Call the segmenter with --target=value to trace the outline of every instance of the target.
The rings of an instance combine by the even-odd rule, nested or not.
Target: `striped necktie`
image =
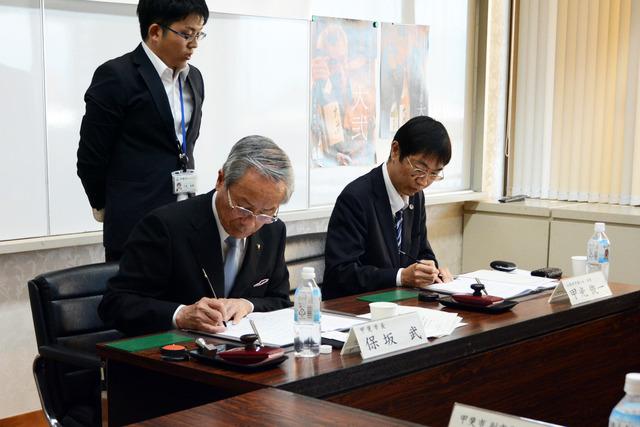
[[[395,220],[396,238],[397,246],[400,251],[401,248],[402,240],[403,218],[403,209],[399,209],[395,214]]]

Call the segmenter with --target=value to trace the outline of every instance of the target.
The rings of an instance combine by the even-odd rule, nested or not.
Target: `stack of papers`
[[[254,334],[254,332],[248,319],[253,319],[261,339],[265,345],[276,346],[285,346],[292,345],[294,340],[294,312],[293,307],[269,312],[257,312],[251,313],[235,325],[227,321],[227,328],[224,332],[217,334],[203,334],[231,340],[238,341],[243,334]],[[321,331],[324,333],[329,331],[346,330],[357,324],[364,323],[365,321],[356,317],[323,312],[321,316]]]
[[[499,297],[506,299],[520,297],[554,288],[557,284],[557,280],[541,277],[531,276],[529,271],[523,270],[516,270],[513,272],[503,272],[492,270],[479,270],[461,275],[451,282],[445,283],[439,283],[428,286],[427,289],[436,292],[449,294],[462,293],[469,293],[473,292],[470,285],[476,282],[477,277],[485,287],[487,294]]]
[[[466,325],[462,321],[463,319],[456,313],[447,312],[419,307],[409,306],[397,306],[396,315],[400,315],[414,312],[418,314],[424,326],[425,332],[428,337],[440,337],[449,335],[458,327]],[[368,313],[358,316],[358,317],[370,319],[372,314]]]

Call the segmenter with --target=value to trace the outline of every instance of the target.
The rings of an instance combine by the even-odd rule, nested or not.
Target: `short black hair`
[[[448,164],[451,158],[451,142],[447,131],[442,123],[427,116],[417,116],[412,118],[399,128],[394,137],[394,141],[398,141],[400,160],[404,159],[407,155],[422,154],[434,157],[444,165]]]
[[[195,15],[202,16],[206,25],[209,15],[209,10],[205,0],[139,0],[137,11],[142,39],[146,40],[149,28],[152,24],[156,23],[160,25],[168,26],[175,22],[182,20],[191,15]]]

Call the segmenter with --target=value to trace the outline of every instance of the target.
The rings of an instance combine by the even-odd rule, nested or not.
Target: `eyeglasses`
[[[410,157],[406,157],[407,160],[410,166],[413,169],[412,173],[412,177],[418,178],[422,178],[427,177],[432,180],[437,181],[444,179],[444,173],[442,169],[438,171],[427,171],[414,167],[409,158]]]
[[[166,29],[182,38],[187,42],[191,42],[195,40],[200,41],[206,37],[206,33],[204,32],[199,32],[192,34],[188,34],[174,30],[168,26],[164,25],[161,24],[160,26],[165,29]]]
[[[228,202],[234,214],[244,219],[252,217],[256,222],[256,223],[261,225],[270,224],[278,221],[277,215],[279,207],[276,211],[273,216],[268,215],[264,214],[255,214],[250,210],[246,208],[240,206],[234,205],[231,199],[229,189],[227,189]]]

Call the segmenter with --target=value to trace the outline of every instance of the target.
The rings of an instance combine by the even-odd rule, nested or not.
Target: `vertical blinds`
[[[624,0],[521,0],[518,24],[518,38],[512,162],[510,170],[511,193],[523,193],[533,197],[563,200],[640,205],[640,32],[640,1]]]

